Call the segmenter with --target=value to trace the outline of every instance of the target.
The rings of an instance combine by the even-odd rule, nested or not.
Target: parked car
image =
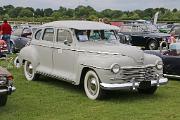
[[[149,24],[145,25],[147,24],[126,24],[121,26],[119,32],[127,36],[131,37],[130,41],[131,45],[136,46],[140,46],[145,48],[146,49],[153,50],[157,50],[159,46],[162,41],[167,41],[170,36],[170,34],[160,33],[159,32],[155,26]]]
[[[171,33],[175,34],[176,37],[180,38],[180,25],[174,25],[170,31],[170,33]],[[173,33],[173,32],[174,32],[175,33]]]
[[[31,36],[37,29],[37,27],[22,27],[17,29],[11,34],[15,36],[22,37],[30,38],[33,36]]]
[[[11,44],[11,48],[13,53],[19,52],[24,46],[25,48],[25,45],[32,39],[24,37],[20,37],[12,35],[11,36],[10,42]]]
[[[8,95],[12,95],[10,94],[15,91],[16,88],[13,86],[13,77],[11,73],[9,72],[4,68],[3,69],[0,65],[0,106],[2,106],[6,105],[7,99],[8,99]]]
[[[0,39],[0,59],[2,57],[8,52],[7,45],[5,41]]]
[[[179,63],[180,59],[180,43],[172,43],[174,44],[170,44],[169,49],[166,48],[166,50],[162,50],[162,46],[160,50],[154,51],[148,50],[150,51],[145,51],[145,53],[151,54],[161,57],[163,61],[163,68],[164,72],[163,70],[165,76],[168,77],[180,78],[180,61]]]
[[[167,24],[163,25],[158,28],[161,33],[169,33],[172,28],[174,25],[172,24]]]
[[[147,94],[153,94],[156,90],[159,85],[167,84],[168,79],[163,77],[163,68],[162,61],[159,57],[152,55],[146,54],[141,50],[136,47],[131,46],[120,43],[115,31],[120,28],[99,22],[87,21],[57,21],[55,22],[47,23],[41,26],[37,31],[31,41],[29,46],[24,47],[20,52],[18,57],[18,61],[20,66],[24,65],[24,74],[27,80],[37,80],[39,75],[44,75],[57,78],[71,83],[77,85],[83,84],[85,92],[88,97],[93,100],[97,99],[102,98],[104,90],[112,90],[131,89],[135,90],[136,88],[139,92]]]

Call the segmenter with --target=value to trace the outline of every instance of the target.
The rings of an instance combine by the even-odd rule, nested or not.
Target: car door
[[[59,77],[70,81],[75,80],[75,73],[74,68],[76,61],[77,60],[75,56],[74,43],[71,31],[67,29],[57,29],[56,32],[57,38],[56,36],[56,41],[54,45],[53,58],[54,65],[53,66],[53,74]]]
[[[43,73],[48,74],[50,74],[52,71],[52,56],[54,40],[54,34],[55,36],[54,28],[45,28],[44,30],[42,29],[38,30],[35,35],[35,39],[33,40],[32,40],[31,44],[33,44],[36,49],[37,55],[36,53],[39,63],[39,64],[36,70]]]
[[[171,56],[163,55],[162,60],[163,58],[164,68],[164,73],[172,75],[180,75],[180,61],[179,63],[180,59],[180,56]]]

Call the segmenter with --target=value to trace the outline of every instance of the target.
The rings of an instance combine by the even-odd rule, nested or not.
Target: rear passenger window
[[[35,39],[37,40],[41,40],[40,39],[42,33],[42,29],[40,30],[38,30],[35,35]]]
[[[53,41],[54,35],[54,29],[52,28],[47,28],[46,30],[45,28],[44,34],[42,40],[51,41]]]
[[[64,42],[66,40],[70,43],[72,43],[72,37],[70,32],[66,30],[57,30],[57,42]]]

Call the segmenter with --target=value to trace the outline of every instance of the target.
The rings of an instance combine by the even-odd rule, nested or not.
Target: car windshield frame
[[[116,31],[114,30],[75,30],[75,34],[78,41],[79,42],[84,42],[91,41],[96,42],[101,41],[110,42],[115,41],[119,41],[120,38],[118,36]]]

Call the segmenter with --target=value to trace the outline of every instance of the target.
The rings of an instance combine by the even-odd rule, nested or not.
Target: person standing
[[[0,40],[1,38],[2,32],[1,28],[1,24],[0,26]]]
[[[12,51],[11,52],[10,38],[12,30],[12,29],[8,22],[6,21],[8,20],[4,20],[3,24],[1,26],[2,35],[2,39],[5,40],[8,47],[8,52],[11,53]]]

